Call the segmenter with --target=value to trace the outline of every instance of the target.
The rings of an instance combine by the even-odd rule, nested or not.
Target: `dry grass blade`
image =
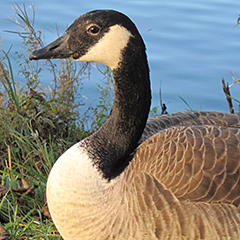
[[[235,72],[231,71],[229,72],[231,73],[233,80],[236,82],[233,82],[233,83],[229,85],[229,89],[231,87],[236,83],[238,83],[240,86],[240,82],[235,75]]]
[[[0,227],[0,240],[13,240],[13,239],[10,234],[10,233],[5,230],[1,225]]]
[[[8,191],[9,190],[8,187],[0,185],[0,198],[2,198]]]

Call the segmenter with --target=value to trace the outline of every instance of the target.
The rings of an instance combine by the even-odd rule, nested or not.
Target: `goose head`
[[[63,35],[42,49],[32,52],[29,57],[32,60],[52,58],[69,58],[78,61],[94,62],[106,65],[113,69],[117,68],[122,59],[122,52],[129,42],[129,38],[135,38],[135,45],[136,51],[140,51],[139,46],[144,45],[136,27],[128,17],[119,12],[111,10],[96,10],[82,15],[73,22]]]
[[[118,175],[128,163],[129,155],[136,147],[144,129],[148,115],[151,101],[151,96],[149,74],[145,45],[134,23],[126,16],[119,12],[111,10],[96,10],[82,15],[73,22],[63,35],[45,47],[32,52],[29,57],[31,60],[57,58],[67,58],[79,61],[95,62],[107,65],[112,69],[114,80],[114,84],[115,96],[110,116],[102,128],[93,135],[90,142],[94,142],[94,146],[98,146],[98,151],[94,152],[94,159],[98,158],[106,160],[96,160],[98,166],[101,170],[105,178],[110,179]],[[119,163],[124,163],[120,168]]]

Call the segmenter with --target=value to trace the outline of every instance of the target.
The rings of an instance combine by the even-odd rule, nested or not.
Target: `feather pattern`
[[[126,198],[130,208],[123,207],[124,217],[120,218],[126,229],[133,225],[131,238],[126,235],[127,239],[238,239],[240,235],[239,229],[240,217],[239,207],[240,191],[239,175],[240,159],[239,147],[240,139],[240,131],[236,127],[239,123],[239,117],[226,114],[219,114],[218,124],[224,126],[210,125],[173,126],[159,132],[142,143],[138,148],[132,162],[123,174],[121,180],[125,182]],[[209,115],[204,120],[213,122],[218,113],[200,112],[204,115]],[[189,113],[177,113],[178,119],[185,119]],[[166,116],[157,118],[164,123]],[[135,228],[147,229],[146,233]],[[134,236],[134,228],[136,231]],[[141,232],[141,236],[137,235]]]

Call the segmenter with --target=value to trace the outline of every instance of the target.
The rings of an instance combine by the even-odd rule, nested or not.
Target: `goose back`
[[[217,121],[224,126],[213,125],[214,120],[218,113],[200,112],[204,116],[208,115],[208,119],[203,118],[207,121],[212,121],[211,125],[199,125],[187,126],[173,126],[159,132],[146,140],[137,148],[135,156],[123,175],[126,182],[128,204],[121,210],[126,212],[121,224],[128,230],[131,226],[133,234],[135,228],[148,229],[147,231],[136,231],[135,239],[238,239],[240,235],[240,213],[239,209],[240,197],[240,176],[239,172],[240,162],[240,130],[236,127],[239,123],[239,117],[226,114],[218,114],[224,119]],[[179,118],[185,114],[178,113]],[[227,127],[228,123],[232,127]]]

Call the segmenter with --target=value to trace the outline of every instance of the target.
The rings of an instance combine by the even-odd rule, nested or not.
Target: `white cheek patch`
[[[85,55],[75,60],[80,61],[95,62],[109,66],[112,70],[118,67],[119,62],[121,61],[122,57],[121,51],[126,47],[129,41],[129,39],[132,35],[130,31],[129,31],[125,28],[119,25],[115,25],[109,28],[111,29],[92,47],[89,50]]]

